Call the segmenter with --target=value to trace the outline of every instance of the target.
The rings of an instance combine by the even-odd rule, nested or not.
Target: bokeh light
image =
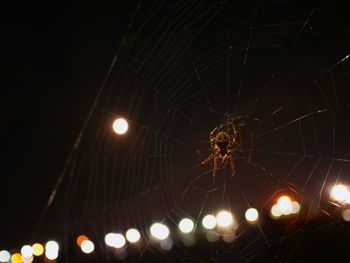
[[[46,243],[45,248],[45,255],[48,259],[53,260],[57,259],[58,255],[59,246],[57,242],[53,241],[50,241]]]
[[[225,232],[222,237],[223,240],[227,243],[232,243],[236,238],[236,232],[234,231],[228,231],[230,232]]]
[[[84,240],[81,244],[81,250],[86,254],[92,253],[93,252],[95,247],[93,242],[89,240]]]
[[[350,208],[348,208],[344,210],[342,214],[343,220],[346,221],[350,221]]]
[[[331,197],[336,201],[344,201],[347,197],[348,190],[346,186],[342,185],[335,185],[332,190],[331,193]]]
[[[120,135],[124,134],[126,133],[128,129],[128,125],[127,121],[123,118],[120,118],[116,119],[113,123],[113,128],[114,132]]]
[[[209,231],[206,233],[206,237],[209,242],[216,242],[219,238],[219,234],[214,231]]]
[[[159,244],[162,249],[165,250],[169,250],[171,249],[173,245],[173,241],[169,238],[167,238],[165,239],[160,241],[160,244]]]
[[[8,262],[10,260],[11,256],[9,252],[5,250],[1,250],[3,251],[0,251],[0,262]]]
[[[189,233],[193,231],[194,227],[194,223],[191,219],[187,218],[182,219],[179,223],[179,228],[182,233]]]
[[[150,228],[151,235],[155,238],[160,240],[164,240],[165,239],[169,236],[170,232],[167,226],[164,225],[160,223],[154,223]]]
[[[299,213],[300,209],[300,204],[296,201],[292,201],[292,207],[291,212],[292,214],[296,214]]]
[[[188,234],[186,235],[185,235],[182,237],[182,241],[185,246],[189,247],[193,246],[196,242],[195,236],[192,234]]]
[[[14,263],[22,263],[22,255],[19,253],[14,253],[11,257],[11,262]]]
[[[228,227],[232,225],[233,223],[233,217],[231,213],[227,211],[221,211],[217,214],[216,219],[218,226],[223,227]]]
[[[22,255],[22,262],[25,263],[32,263],[34,259],[34,257],[33,256],[27,257],[23,257]]]
[[[272,218],[276,218],[274,219],[281,217],[282,213],[279,208],[277,204],[276,204],[272,206],[271,209],[270,213],[271,213]]]
[[[126,236],[127,240],[131,243],[135,243],[139,241],[141,237],[140,233],[137,229],[131,228],[133,229],[129,229],[126,233]]]
[[[105,242],[108,246],[118,248],[118,249],[123,247],[126,243],[126,241],[123,235],[121,234],[114,233],[110,233],[105,236]]]
[[[79,247],[81,247],[82,242],[86,240],[90,240],[89,239],[87,236],[83,235],[79,235],[77,238],[76,242]]]
[[[215,228],[217,223],[216,218],[215,216],[211,215],[207,215],[203,217],[202,223],[203,227],[207,229],[211,229]]]
[[[28,245],[24,245],[21,249],[21,253],[24,258],[30,258],[33,254],[33,249],[32,247]]]
[[[279,209],[283,215],[287,215],[291,213],[292,209],[292,203],[291,199],[287,196],[282,196],[278,199],[277,204],[277,205]]]
[[[44,249],[43,245],[39,243],[36,243],[32,245],[33,251],[33,255],[35,256],[39,256],[43,255],[44,251]]]
[[[254,208],[249,208],[245,213],[245,217],[248,222],[253,223],[257,221],[259,216],[259,215],[258,211]]]

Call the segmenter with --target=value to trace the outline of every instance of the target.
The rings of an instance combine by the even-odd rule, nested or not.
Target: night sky
[[[338,257],[334,262],[345,262],[350,255],[346,250],[350,240],[349,223],[341,219],[342,208],[329,203],[329,189],[335,182],[350,183],[349,91],[350,69],[346,56],[350,53],[350,20],[348,16],[349,4],[342,0],[332,1],[181,1],[107,1],[91,4],[69,4],[7,3],[2,10],[2,52],[3,70],[1,103],[2,177],[0,196],[2,201],[2,229],[0,233],[0,248],[15,251],[25,244],[54,238],[62,243],[61,261],[113,262],[121,258],[104,252],[103,235],[109,231],[123,231],[128,227],[137,227],[145,232],[152,222],[162,219],[174,228],[178,219],[186,215],[196,220],[208,213],[221,209],[235,210],[241,223],[246,208],[251,205],[261,211],[262,223],[252,229],[244,223],[239,228],[239,239],[231,244],[210,244],[202,237],[194,247],[187,248],[174,238],[174,249],[167,254],[152,246],[128,251],[125,262],[213,262],[320,262]],[[211,152],[208,140],[209,131],[229,120],[239,128],[235,157],[236,173],[233,179],[224,168],[214,183],[210,165],[197,167]],[[269,217],[269,209],[279,192],[291,195],[302,203],[303,210],[297,218],[275,221]],[[76,235],[85,233],[98,243],[96,254],[84,258],[74,244]],[[126,136],[116,136],[111,129],[111,123],[119,115],[129,120],[130,130]],[[52,204],[46,204],[55,188],[57,193]]]

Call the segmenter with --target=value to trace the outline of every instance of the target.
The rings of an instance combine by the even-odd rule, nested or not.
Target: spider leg
[[[201,162],[199,166],[202,165],[204,165],[211,161],[214,157],[214,156],[213,152],[208,158]]]
[[[235,170],[234,159],[232,155],[231,154],[228,158],[229,163],[231,171],[231,176],[234,176],[235,174]]]

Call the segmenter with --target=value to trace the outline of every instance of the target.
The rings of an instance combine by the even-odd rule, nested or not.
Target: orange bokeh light
[[[82,242],[90,239],[86,236],[84,235],[79,235],[76,242],[79,247],[81,247]]]

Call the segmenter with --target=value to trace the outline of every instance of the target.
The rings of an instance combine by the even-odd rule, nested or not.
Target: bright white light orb
[[[123,235],[121,234],[114,233],[110,233],[105,236],[105,242],[108,246],[116,248],[122,248],[126,243],[126,241]]]
[[[136,229],[132,229],[134,228],[130,229],[126,232],[126,236],[127,240],[131,243],[135,243],[139,241],[141,237],[140,232]]]
[[[194,227],[194,223],[191,219],[187,218],[182,219],[179,223],[179,228],[182,233],[189,233],[193,231]]]
[[[259,215],[258,211],[254,208],[248,208],[250,209],[246,210],[245,215],[246,220],[251,223],[254,222],[256,222],[259,216]]]
[[[203,227],[207,229],[211,229],[215,228],[217,223],[216,218],[215,216],[211,215],[207,215],[203,217],[202,223]]]
[[[332,198],[336,201],[341,201],[339,202],[346,200],[348,194],[348,190],[346,186],[342,185],[335,185],[332,190],[331,195]]]
[[[287,196],[283,196],[279,198],[277,202],[277,205],[279,209],[283,215],[287,215],[291,213],[292,209],[292,203],[291,199]]]
[[[57,242],[55,241],[48,241],[45,246],[45,250],[54,250],[58,251],[59,250],[59,246]]]
[[[10,260],[11,256],[9,252],[5,250],[1,250],[3,251],[0,251],[0,262],[8,262]]]
[[[271,212],[271,216],[274,218],[278,218],[282,216],[282,213],[277,204],[276,204],[271,207],[271,211],[269,212]]]
[[[50,260],[54,260],[58,258],[58,250],[45,250],[45,254],[46,258],[48,258]]]
[[[120,118],[116,119],[113,123],[113,128],[114,132],[120,135],[125,134],[127,132],[128,128],[128,122],[123,118]]]
[[[228,227],[233,224],[233,218],[231,213],[227,211],[222,211],[217,214],[216,218],[218,226],[223,227]]]
[[[300,209],[300,205],[297,201],[293,201],[292,203],[292,207],[291,212],[292,214],[296,214],[299,213]]]
[[[88,240],[84,240],[81,244],[81,250],[86,254],[92,253],[93,252],[95,247],[94,248],[94,243],[92,241]]]
[[[151,235],[155,238],[159,240],[163,240],[165,239],[169,236],[170,232],[168,228],[168,227],[163,224],[159,223],[154,223],[150,228]]]
[[[22,256],[26,258],[31,258],[29,257],[33,256],[33,248],[31,247],[32,246],[26,245],[22,247],[21,252]]]

